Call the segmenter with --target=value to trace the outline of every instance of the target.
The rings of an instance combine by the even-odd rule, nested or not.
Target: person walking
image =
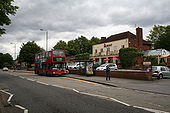
[[[106,66],[106,81],[109,80],[110,80],[110,70],[109,66]]]

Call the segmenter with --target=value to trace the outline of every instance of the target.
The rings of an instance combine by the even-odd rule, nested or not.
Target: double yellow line
[[[96,84],[96,83],[84,80],[82,80],[74,78],[64,77],[60,77],[63,78],[71,80],[83,82],[91,84]]]

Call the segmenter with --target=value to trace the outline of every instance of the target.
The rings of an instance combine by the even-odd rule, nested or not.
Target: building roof
[[[156,49],[154,50],[148,50],[144,52],[144,56],[157,56],[166,55],[170,54],[170,52],[164,49]]]
[[[113,35],[112,35],[102,42],[103,43],[114,41],[119,40],[125,39],[129,37],[136,37],[134,34],[128,31],[126,32],[121,33]]]

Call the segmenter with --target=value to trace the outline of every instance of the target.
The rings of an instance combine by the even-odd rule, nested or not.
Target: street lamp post
[[[9,44],[14,44],[14,51],[15,49],[14,54],[14,60],[15,60],[17,56],[16,55],[16,43],[11,43]]]
[[[41,31],[45,31],[46,33],[46,52],[48,49],[48,30],[40,29]]]
[[[14,56],[14,70],[16,70],[16,61],[15,61],[17,58],[16,47],[16,43],[11,43],[9,44],[14,44],[14,51],[15,49]]]

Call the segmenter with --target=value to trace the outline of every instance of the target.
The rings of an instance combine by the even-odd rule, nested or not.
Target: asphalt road
[[[29,113],[151,113],[149,112],[141,109],[135,108],[131,106],[127,106],[108,99],[103,99],[101,98],[78,93],[72,90],[60,88],[48,85],[44,85],[33,81],[29,81],[16,76],[9,75],[8,73],[2,72],[0,70],[0,89],[8,89],[8,93],[9,92],[15,95],[13,97],[11,100],[12,104],[19,105],[29,110]]]

